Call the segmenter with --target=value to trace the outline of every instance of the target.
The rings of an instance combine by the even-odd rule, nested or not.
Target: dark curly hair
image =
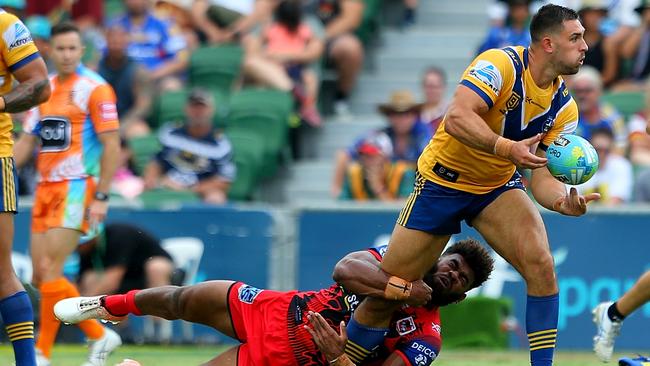
[[[485,247],[476,240],[471,238],[467,238],[454,244],[445,250],[442,256],[454,254],[458,254],[462,256],[474,273],[475,278],[471,286],[472,289],[480,286],[488,279],[494,268],[494,260]]]

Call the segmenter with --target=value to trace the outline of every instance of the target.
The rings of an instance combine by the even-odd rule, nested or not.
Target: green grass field
[[[112,366],[125,358],[130,358],[138,361],[144,366],[187,366],[198,365],[212,358],[225,348],[221,347],[175,346],[156,347],[152,346],[124,346],[111,356],[107,366]],[[523,366],[528,365],[528,353],[521,351],[508,351],[447,350],[443,352],[433,365],[440,366]],[[78,366],[84,361],[85,353],[85,348],[80,345],[55,346],[52,362],[53,366]],[[604,366],[589,352],[558,352],[555,365],[560,366]],[[3,344],[0,348],[0,366],[10,366],[13,359],[9,346]],[[632,355],[631,353],[626,355],[620,354],[614,356],[620,357]]]

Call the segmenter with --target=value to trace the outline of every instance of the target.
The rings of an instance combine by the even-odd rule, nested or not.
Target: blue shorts
[[[520,174],[516,171],[511,179],[504,185],[486,194],[474,194],[446,187],[429,181],[417,172],[415,186],[399,216],[397,223],[404,227],[422,231],[437,235],[452,235],[460,232],[460,223],[464,220],[471,225],[471,221],[486,207],[502,193],[511,189],[520,189],[525,190]]]
[[[13,157],[4,157],[0,159],[0,203],[0,212],[17,212],[17,174]]]

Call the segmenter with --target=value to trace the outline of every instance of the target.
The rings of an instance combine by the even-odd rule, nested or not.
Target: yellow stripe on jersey
[[[560,133],[572,133],[577,126],[578,114],[577,107],[567,90],[561,77],[556,78],[550,86],[544,89],[537,87],[527,66],[527,51],[522,47],[513,47],[506,49],[492,49],[481,54],[472,62],[463,75],[460,88],[467,88],[477,94],[490,108],[482,117],[493,132],[504,137],[518,141],[542,132],[546,133],[542,143],[548,146]],[[418,171],[429,180],[450,188],[477,194],[486,194],[508,182],[515,170],[514,164],[510,161],[490,153],[468,147],[444,131],[447,122],[445,117],[440,127],[418,161]]]

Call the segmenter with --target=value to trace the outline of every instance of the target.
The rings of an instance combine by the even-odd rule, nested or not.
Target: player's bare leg
[[[20,366],[29,365],[35,365],[33,312],[30,300],[22,285],[15,275],[11,261],[12,245],[14,235],[13,212],[0,212],[0,311],[8,337],[12,343],[14,350],[16,365]]]
[[[610,361],[614,350],[615,339],[619,333],[624,319],[650,300],[650,271],[646,271],[638,280],[633,287],[629,290],[616,302],[605,302],[600,304],[592,311],[597,330],[594,340],[593,348],[597,356],[601,361],[606,362]]]
[[[410,281],[421,279],[438,259],[450,237],[449,235],[436,236],[422,231],[405,228],[397,224],[394,229],[388,249],[380,265],[382,270],[394,276]],[[348,325],[349,340],[345,351],[356,363],[360,363],[369,353],[372,348],[383,340],[392,314],[402,304],[399,302],[376,298],[366,297],[355,311],[353,317]],[[365,344],[358,344],[354,340],[365,342]]]
[[[238,355],[238,351],[240,346],[236,346],[227,350],[219,355],[213,359],[201,365],[202,366],[237,366]]]
[[[551,365],[556,341],[559,302],[558,290],[553,261],[543,221],[537,208],[523,190],[513,189],[503,193],[477,216],[472,223],[494,250],[511,264],[525,279],[528,291],[526,322],[530,346],[532,366]]]

